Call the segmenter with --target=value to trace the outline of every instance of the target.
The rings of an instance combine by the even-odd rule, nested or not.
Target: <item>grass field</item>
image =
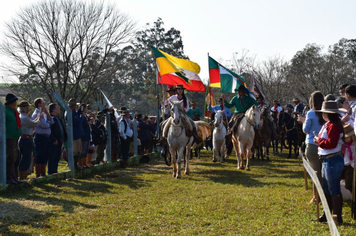
[[[271,161],[251,160],[251,171],[236,169],[236,158],[230,157],[224,164],[211,162],[211,153],[203,150],[201,159],[193,159],[190,166],[192,173],[188,176],[182,175],[182,179],[178,180],[172,177],[172,168],[165,165],[163,160],[153,160],[148,164],[131,168],[114,170],[69,181],[59,180],[53,183],[45,183],[33,185],[26,184],[22,189],[14,188],[0,195],[0,234],[5,235],[329,235],[328,226],[310,220],[316,217],[316,205],[307,205],[312,196],[311,183],[309,179],[309,190],[305,190],[302,165],[300,166],[297,159],[286,159],[285,154],[271,157]],[[355,221],[350,217],[350,202],[345,202],[343,212],[345,225],[338,227],[340,235],[356,235]]]

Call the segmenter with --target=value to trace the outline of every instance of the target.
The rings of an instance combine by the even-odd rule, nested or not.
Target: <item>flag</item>
[[[263,93],[259,88],[256,81],[255,82],[254,78],[252,78],[252,82],[251,89],[250,89],[253,93],[254,94],[257,96],[261,95],[263,98],[264,99],[266,99]]]
[[[156,61],[158,72],[158,77],[159,75],[158,82],[159,84],[172,85],[176,86],[178,84],[182,84],[185,89],[189,91],[193,91],[204,92],[205,88],[203,83],[198,75],[200,71],[200,67],[198,64],[188,60],[178,58],[170,55],[152,46],[151,47]]]
[[[217,62],[212,58],[209,55],[209,67],[210,87],[222,88],[221,89],[222,93],[235,93],[235,89],[237,89],[240,85],[244,85],[246,88],[246,84],[244,79],[243,78],[232,71],[226,68]]]
[[[205,109],[204,115],[206,118],[210,118],[211,114],[209,110],[208,109],[209,103],[212,107],[215,106],[214,98],[212,88],[209,88],[207,89],[206,90],[205,106],[204,111]]]

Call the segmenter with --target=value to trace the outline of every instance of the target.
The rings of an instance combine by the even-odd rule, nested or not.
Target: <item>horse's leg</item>
[[[176,178],[179,179],[181,178],[181,161],[182,163],[183,155],[184,147],[180,147],[178,151],[177,168],[177,173]],[[189,160],[189,150],[187,150],[186,155],[186,162],[190,161]]]
[[[264,159],[263,145],[262,143],[259,147],[259,151],[262,162]]]
[[[171,149],[170,150],[171,155],[173,166],[173,177],[176,178],[177,176],[177,158],[176,154],[177,155],[175,150]]]
[[[249,161],[252,154],[251,151],[251,146],[249,145],[247,145],[246,150],[246,170],[250,171],[250,165]]]
[[[187,156],[186,160],[187,158],[185,169],[185,175],[189,175],[190,174],[189,163],[189,158],[190,160],[189,156]],[[189,142],[187,146],[186,145],[186,150],[191,149],[191,145],[193,141],[193,137],[191,137]]]
[[[237,160],[237,168],[240,169],[240,157],[239,146],[238,141],[232,141],[236,156]]]
[[[288,158],[291,158],[292,148],[292,139],[288,138],[287,140],[289,145],[289,153]]]
[[[239,160],[240,158],[240,168],[238,169],[245,169],[244,160],[245,155],[246,153],[244,149],[244,145],[240,142],[239,143],[239,151],[240,155]]]

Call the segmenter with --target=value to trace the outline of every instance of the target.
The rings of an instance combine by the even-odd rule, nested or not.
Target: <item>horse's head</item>
[[[223,111],[220,110],[216,112],[214,120],[214,126],[216,127],[220,127],[218,126],[222,123],[223,119]]]
[[[277,122],[278,126],[283,126],[284,122],[285,114],[286,114],[284,110],[283,110],[278,114],[277,118]]]
[[[260,129],[262,127],[261,120],[261,112],[259,108],[257,106],[253,105],[246,113],[247,116],[249,120],[253,122],[253,126],[254,126],[258,129]]]
[[[177,102],[171,102],[172,106],[172,113],[173,121],[175,125],[178,125],[180,120],[180,115],[181,115],[183,111],[182,106],[183,101],[179,101]]]

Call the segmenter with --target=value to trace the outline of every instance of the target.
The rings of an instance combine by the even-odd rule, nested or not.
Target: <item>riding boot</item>
[[[333,208],[333,214],[337,216],[337,223],[338,225],[342,225],[343,223],[342,215],[342,211],[343,199],[341,194],[334,194],[336,195],[331,195]]]
[[[87,157],[86,158],[86,166],[90,168],[94,166],[92,165],[91,162],[92,153],[88,153]]]
[[[311,220],[316,221],[318,221],[322,223],[324,222],[328,222],[327,221],[325,210],[324,210],[322,214],[319,218],[313,219]],[[330,211],[333,209],[333,205],[332,196],[330,195],[325,195]]]
[[[41,167],[42,168],[41,164],[35,164],[35,166],[36,178],[39,178],[41,175],[41,169],[42,171]]]
[[[77,163],[79,159],[79,156],[75,156],[73,157],[74,161],[74,166],[76,170],[82,170],[82,168],[80,166],[79,167]]]
[[[44,164],[41,164],[41,176],[45,177],[46,175],[46,166],[48,165]]]
[[[194,141],[196,144],[200,144],[202,141],[200,137],[198,136],[197,132],[196,127],[193,127],[193,133]]]

